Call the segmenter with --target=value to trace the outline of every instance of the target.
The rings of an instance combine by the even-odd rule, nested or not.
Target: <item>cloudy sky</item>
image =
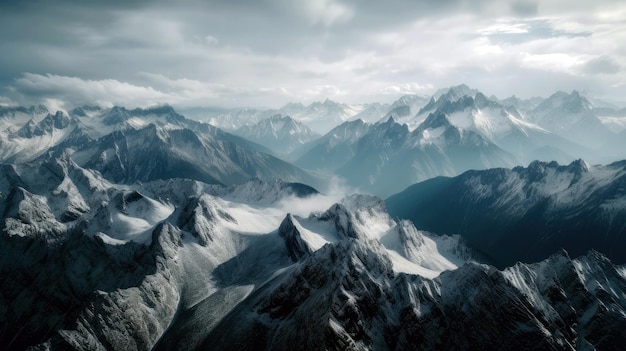
[[[289,101],[310,102],[327,98],[348,103],[389,102],[406,93],[429,94],[440,88],[463,83],[502,98],[515,94],[521,97],[546,96],[558,90],[570,91],[576,89],[609,101],[623,103],[626,99],[626,2],[622,0],[386,0],[111,0],[107,1],[85,0],[0,0],[0,104],[57,103],[67,107],[86,103],[106,105],[121,104],[131,107],[166,103],[176,106],[279,107]]]

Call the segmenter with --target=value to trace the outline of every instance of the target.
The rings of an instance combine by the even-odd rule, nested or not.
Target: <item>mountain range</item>
[[[275,115],[269,118],[264,119],[253,125],[246,125],[232,132],[234,133],[262,145],[268,148],[275,154],[283,155],[287,156],[296,149],[306,144],[321,137],[310,128],[288,116]]]
[[[601,252],[617,263],[626,263],[626,256],[622,249],[626,243],[626,162],[620,161],[604,166],[592,166],[580,159],[566,166],[562,166],[553,161],[549,163],[534,161],[526,167],[492,169],[483,171],[468,171],[454,178],[438,177],[414,185],[386,199],[391,215],[411,219],[417,227],[440,233],[458,233],[499,267],[510,266],[517,261],[532,262],[543,259],[562,248],[575,256],[583,254],[592,248]]]
[[[188,109],[189,119],[169,105],[143,108],[84,106],[54,112],[43,106],[0,108],[0,345],[7,350],[329,349],[354,350],[457,349],[620,350],[626,342],[626,256],[621,249],[626,245],[626,155],[626,112],[578,92],[558,92],[547,98],[490,97],[463,84],[436,91],[432,96],[406,95],[391,103],[344,104],[328,100],[308,104],[290,103],[279,109]]]
[[[289,213],[293,208],[281,206],[287,199],[318,202],[320,195],[313,189],[300,184],[254,182],[228,187],[180,179],[161,180],[145,184],[121,185],[110,183],[94,171],[83,169],[67,156],[25,166],[8,166],[1,177],[4,219],[0,260],[2,343],[6,349],[158,349],[271,349],[296,347],[302,349],[506,348],[513,343],[523,349],[612,349],[626,341],[621,330],[626,324],[626,267],[615,265],[595,250],[574,259],[561,251],[536,264],[519,263],[503,270],[484,264],[485,258],[460,236],[439,236],[416,229],[412,222],[391,218],[381,198],[354,194],[307,216]]]
[[[479,91],[463,85],[438,90],[431,98],[417,95],[406,95],[389,105],[369,105],[368,120],[361,120],[344,105],[327,100],[307,106],[295,103],[291,103],[278,110],[270,110],[266,112],[281,111],[283,119],[289,123],[277,123],[277,117],[263,119],[255,124],[237,129],[233,133],[249,138],[262,145],[269,146],[275,154],[314,173],[345,178],[346,182],[359,190],[381,196],[388,196],[414,183],[440,175],[455,176],[469,169],[484,169],[492,167],[512,167],[537,160],[567,163],[579,158],[604,163],[626,157],[621,149],[613,146],[622,142],[620,136],[626,123],[619,110],[595,106],[576,90],[571,93],[558,92],[547,98],[535,98],[524,100],[514,97],[503,99],[488,97]],[[319,121],[320,114],[325,114],[322,120],[328,128],[337,125],[324,135],[316,138],[305,126],[312,121]],[[270,126],[279,126],[284,129],[279,132]]]
[[[5,109],[0,118],[0,142],[2,146],[2,160],[11,163],[21,163],[30,162],[51,152],[59,154],[69,152],[72,159],[82,166],[98,171],[109,181],[129,183],[181,177],[211,183],[231,185],[256,177],[267,180],[277,178],[319,185],[320,181],[306,172],[272,155],[271,150],[248,140],[225,132],[210,125],[188,119],[177,113],[170,106],[129,110],[118,106],[108,109],[85,106],[71,111],[67,114],[60,111],[53,115],[46,112],[43,107],[39,109]]]

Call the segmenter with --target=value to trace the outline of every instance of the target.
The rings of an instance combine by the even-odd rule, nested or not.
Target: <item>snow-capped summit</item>
[[[449,101],[456,101],[466,96],[473,97],[479,92],[479,90],[471,88],[465,84],[461,84],[459,85],[440,89],[435,92],[432,97],[434,100],[438,100],[443,97]]]
[[[77,107],[68,112],[72,116],[83,117],[87,117],[88,115],[96,113],[102,110],[103,109],[99,106],[95,105],[82,105],[84,106]]]
[[[130,110],[120,106],[109,108],[85,106],[72,110],[69,115],[59,111],[54,114],[38,115],[39,109],[33,108],[4,109],[5,117],[0,119],[0,160],[5,162],[22,163],[33,161],[48,152],[57,154],[69,149],[73,160],[82,166],[100,171],[111,182],[123,182],[148,181],[173,177],[185,177],[210,183],[229,184],[241,183],[255,177],[267,180],[281,178],[287,181],[296,181],[319,186],[322,182],[296,167],[269,154],[270,150],[246,139],[222,131],[210,125],[190,120],[179,114],[170,105]],[[298,131],[305,135],[310,131],[300,124]]]
[[[325,135],[318,139],[304,146],[297,156],[299,157],[295,162],[295,164],[308,169],[319,170],[334,170],[341,166],[354,157],[356,147],[355,144],[360,138],[367,134],[371,127],[371,125],[359,119],[345,122],[334,128]]]
[[[591,103],[577,91],[573,91],[569,94],[559,91],[551,96],[528,113],[528,119],[544,128],[572,141],[577,142],[589,147],[594,148],[602,146],[607,139],[614,135],[598,116]]]
[[[419,179],[426,179],[438,175],[454,175],[471,168],[484,168],[496,166],[514,165],[515,158],[482,136],[472,131],[465,131],[450,124],[445,114],[431,115],[428,124],[411,132],[406,124],[396,123],[393,117],[372,126],[367,133],[355,143],[354,156],[338,170],[339,174],[347,179],[352,186],[371,191],[379,195],[389,195],[400,190]],[[442,119],[436,128],[428,128],[430,122],[435,123],[440,116]]]
[[[43,105],[34,105],[29,107],[17,106],[0,106],[0,118],[2,118],[4,124],[6,120],[17,119],[21,119],[22,123],[26,118],[26,120],[34,118],[37,119],[42,117],[46,115],[51,112]]]
[[[510,96],[510,97],[500,100],[496,96],[492,96],[488,99],[499,102],[505,106],[510,106],[516,108],[519,112],[527,113],[535,108],[546,99],[539,97],[534,97],[527,99],[522,99],[514,95]]]
[[[53,114],[48,113],[43,107],[32,107],[28,109],[15,108],[6,114],[0,121],[0,155],[0,160],[7,162],[22,163],[30,161],[40,156],[50,149],[70,140],[80,139],[81,135],[85,135],[80,128],[80,122],[60,111]]]
[[[590,110],[594,107],[588,100],[577,91],[573,90],[570,94],[560,91],[557,92],[552,95],[534,109],[534,114],[549,113],[555,109],[560,109],[561,111],[573,114],[579,113],[586,110]]]
[[[386,114],[382,119],[385,120],[391,116],[393,117],[400,123],[411,125],[414,123],[414,118],[422,107],[428,103],[428,98],[424,96],[414,94],[412,95],[405,95],[400,98],[392,103],[388,110]]]
[[[480,171],[469,171],[454,178],[430,180],[416,184],[386,200],[392,215],[413,220],[417,227],[436,232],[452,232],[461,234],[475,247],[480,249],[498,265],[508,266],[518,260],[529,262],[544,259],[559,248],[564,248],[574,255],[582,254],[591,249],[599,250],[618,263],[626,262],[626,256],[618,248],[626,244],[624,232],[626,205],[626,192],[622,184],[626,179],[626,166],[623,161],[604,166],[592,166],[582,160],[577,160],[564,167],[555,162],[534,161],[526,167],[503,168]]]
[[[29,120],[26,125],[17,131],[17,136],[24,138],[31,138],[37,136],[42,136],[46,134],[51,134],[55,130],[61,130],[66,128],[71,124],[71,119],[61,111],[57,111],[54,115],[49,114],[37,123],[35,123],[33,119]]]
[[[236,134],[267,147],[277,154],[288,154],[297,148],[320,137],[318,134],[303,124],[288,116],[278,114],[249,126],[244,126],[235,131]]]
[[[322,102],[316,101],[307,106],[297,106],[292,104],[278,110],[279,113],[287,114],[296,120],[308,126],[317,133],[326,133],[333,128],[344,122],[349,120],[365,109],[365,107],[360,105],[351,105],[339,103],[328,99]]]
[[[622,268],[615,266],[595,251],[574,260],[565,253],[556,254],[544,261],[533,265],[520,264],[502,271],[476,262],[468,262],[454,270],[447,270],[432,278],[414,273],[400,273],[398,268],[412,265],[379,240],[346,238],[312,250],[305,238],[314,236],[307,227],[327,228],[319,223],[288,216],[283,223],[281,232],[297,263],[248,296],[210,331],[187,347],[214,349],[226,348],[236,341],[239,348],[284,349],[296,343],[307,349],[389,349],[506,348],[512,343],[524,349],[575,349],[574,344],[611,348],[620,345],[624,338],[608,339],[589,335],[618,335],[626,304],[623,296],[626,286]],[[177,336],[193,333],[193,329],[181,327],[176,334],[166,336],[165,346],[172,347]],[[199,311],[191,315],[199,316],[204,312]],[[433,262],[431,255],[424,262]]]
[[[172,179],[126,185],[110,183],[98,172],[80,167],[69,151],[24,165],[2,165],[0,175],[0,224],[0,272],[5,279],[0,279],[0,326],[0,343],[8,349],[40,348],[54,350],[70,347],[81,349],[285,349],[296,344],[305,349],[380,349],[505,348],[511,344],[552,350],[579,344],[610,349],[623,345],[621,334],[626,308],[626,271],[595,251],[574,259],[566,253],[558,253],[537,264],[518,264],[502,270],[490,266],[459,236],[439,236],[417,229],[411,222],[392,218],[381,198],[353,194],[326,208],[304,216],[292,214],[277,201],[256,201],[278,194],[289,197],[316,194],[306,186],[255,180],[233,187],[211,185],[187,179]],[[588,175],[600,172],[607,181],[615,178],[617,166],[606,169],[579,161],[567,166],[539,163],[529,166],[531,178],[562,179],[564,183],[587,185],[599,183]],[[153,127],[162,139],[172,138],[170,131]],[[449,200],[466,197],[457,187]],[[397,128],[392,120],[377,127]],[[451,206],[446,220],[457,214]],[[516,189],[509,181],[502,187]]]
[[[584,146],[568,140],[527,120],[525,116],[513,106],[503,104],[495,100],[489,98],[477,91],[474,96],[450,94],[456,90],[451,90],[447,93],[442,95],[438,100],[434,99],[419,112],[422,116],[426,113],[445,114],[450,123],[461,130],[474,132],[505,150],[511,153],[523,162],[529,162],[534,159],[553,160],[555,159],[562,162],[569,162],[575,158],[568,153],[587,156],[588,154]],[[417,121],[423,118],[418,116]]]

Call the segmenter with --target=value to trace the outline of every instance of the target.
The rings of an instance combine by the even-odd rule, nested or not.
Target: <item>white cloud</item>
[[[5,96],[0,96],[0,106],[7,107],[20,105],[18,103],[9,98]]]
[[[0,51],[13,53],[0,57],[4,80],[17,90],[0,93],[20,103],[30,98],[41,100],[45,97],[78,102],[144,105],[159,103],[253,107],[258,106],[278,107],[286,102],[330,98],[352,103],[391,99],[394,94],[427,92],[418,83],[428,82],[436,87],[462,83],[500,95],[526,96],[551,87],[567,90],[603,86],[617,86],[626,79],[621,63],[626,61],[626,27],[622,20],[626,11],[626,4],[601,0],[597,2],[557,0],[537,2],[530,0],[427,2],[396,0],[386,3],[358,0],[263,0],[252,2],[190,2],[185,7],[158,1],[118,9],[122,4],[103,5],[96,15],[92,9],[69,2],[58,8],[46,5],[35,10],[35,15],[0,11]],[[25,74],[21,72],[54,73],[50,75]],[[624,90],[613,92],[615,96],[624,95]],[[585,86],[570,86],[574,81]]]
[[[41,97],[44,101],[48,99],[55,99],[70,104],[96,103],[105,106],[110,106],[116,104],[123,104],[135,106],[146,106],[161,103],[168,103],[169,95],[149,87],[135,85],[111,79],[99,80],[86,80],[76,77],[71,77],[48,74],[44,75],[29,73],[24,73],[22,77],[16,80],[14,86],[18,91]]]
[[[430,93],[434,92],[435,88],[432,84],[427,84],[421,85],[417,83],[406,83],[402,84],[387,86],[380,90],[383,95],[409,95],[414,94],[421,95]]]
[[[100,80],[87,80],[76,77],[71,77],[49,74],[45,75],[26,73],[12,84],[12,90],[22,96],[29,96],[32,101],[23,101],[23,103],[42,103],[56,106],[53,110],[61,110],[85,104],[95,104],[106,107],[121,105],[129,107],[145,107],[162,104],[168,104],[178,106],[211,106],[234,107],[250,101],[258,102],[272,95],[285,95],[284,91],[279,88],[259,88],[228,86],[216,83],[209,83],[185,78],[173,79],[161,74],[143,72],[138,75],[144,79],[145,84],[141,85],[110,79]],[[315,88],[319,94],[328,93],[341,94],[341,91],[331,86]]]
[[[506,22],[502,22],[495,24],[489,26],[478,30],[478,33],[482,35],[505,34],[519,34],[528,33],[528,23],[511,23],[507,21]]]
[[[52,111],[56,112],[57,111],[61,111],[67,114],[67,111],[66,104],[64,101],[57,99],[46,98],[42,103],[49,110],[47,111]]]
[[[305,95],[302,97],[308,100],[321,100],[325,98],[340,99],[346,96],[351,92],[348,90],[342,89],[334,85],[328,84],[324,85],[319,85],[311,87],[305,91]]]

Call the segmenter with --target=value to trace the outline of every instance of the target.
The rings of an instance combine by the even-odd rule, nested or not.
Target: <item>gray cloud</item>
[[[70,101],[87,100],[145,105],[140,100],[186,104],[245,105],[279,105],[288,101],[335,98],[350,102],[361,102],[370,99],[389,99],[389,91],[411,91],[412,87],[439,87],[450,84],[466,83],[487,90],[502,96],[547,86],[567,90],[583,88],[571,84],[613,88],[613,95],[624,95],[625,74],[617,63],[626,61],[625,54],[616,43],[626,41],[626,29],[618,13],[626,11],[624,3],[606,0],[597,2],[556,0],[537,2],[522,0],[454,0],[432,1],[392,0],[384,2],[371,0],[273,0],[99,1],[60,0],[10,1],[0,3],[0,86],[11,87],[0,92],[7,99],[23,101],[51,98]],[[72,84],[94,91],[89,93],[72,88]]]
[[[520,1],[515,1],[511,4],[511,8],[514,15],[521,17],[529,17],[537,15],[539,6],[537,2],[533,1],[522,0]]]
[[[589,60],[584,66],[584,72],[591,74],[616,74],[621,70],[621,66],[611,58],[606,56],[602,56]]]

